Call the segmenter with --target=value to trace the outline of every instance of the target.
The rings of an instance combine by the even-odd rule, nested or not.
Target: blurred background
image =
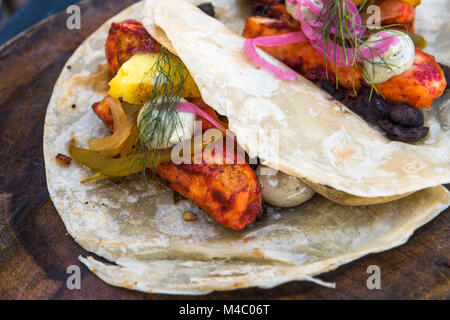
[[[24,30],[49,16],[65,9],[72,4],[79,2],[76,0],[0,0],[0,46]]]

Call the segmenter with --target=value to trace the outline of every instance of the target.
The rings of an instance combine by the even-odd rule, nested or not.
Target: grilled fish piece
[[[377,90],[385,97],[389,100],[395,102],[404,102],[409,104],[418,108],[430,108],[432,104],[433,100],[441,96],[447,85],[443,70],[436,61],[434,57],[417,48],[416,47],[414,63],[410,69],[403,73],[393,77],[387,81],[376,85]]]
[[[400,0],[378,0],[374,3],[380,8],[380,26],[398,25],[402,25],[398,28],[405,29],[410,32],[414,32],[415,12],[414,7],[404,1]],[[370,15],[372,13],[363,13],[362,16],[363,20],[363,24],[366,24],[366,20]]]
[[[215,155],[204,151],[202,164],[186,164],[176,165],[171,162],[162,164],[156,168],[155,175],[169,187],[191,201],[202,209],[217,222],[225,226],[239,231],[263,214],[262,199],[262,191],[256,174],[246,161],[236,162],[239,157],[235,154],[233,159],[229,159],[235,164],[225,164],[227,160],[226,152],[222,152],[221,163],[213,159]]]
[[[118,23],[113,23],[110,29],[105,48],[105,51],[109,67],[112,74],[115,75],[120,68],[122,64],[132,57],[137,51],[152,52],[159,52],[161,47],[159,43],[151,37],[149,33],[145,29],[142,24],[134,20],[128,20]]]

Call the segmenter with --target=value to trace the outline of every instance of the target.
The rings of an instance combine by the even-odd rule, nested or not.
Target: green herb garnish
[[[173,54],[166,48],[162,46],[160,55],[149,73],[154,74],[152,97],[143,107],[144,108],[140,116],[138,126],[139,148],[139,153],[144,152],[146,155],[143,160],[143,177],[146,182],[146,170],[148,161],[158,162],[159,153],[157,149],[152,150],[152,143],[160,148],[168,147],[169,143],[168,140],[175,130],[180,121],[177,110],[184,91],[184,84],[186,80],[190,75],[186,73],[186,68],[180,58]]]

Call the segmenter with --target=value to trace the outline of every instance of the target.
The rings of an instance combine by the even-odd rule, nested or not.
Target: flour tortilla
[[[177,294],[205,294],[215,290],[230,290],[254,286],[268,288],[293,280],[307,280],[330,286],[335,284],[325,283],[313,277],[368,254],[387,250],[405,243],[415,230],[435,217],[450,204],[450,193],[440,186],[420,191],[398,201],[372,206],[349,207],[334,203],[318,195],[303,205],[289,209],[269,208],[265,218],[240,232],[230,230],[217,224],[187,199],[174,204],[172,191],[154,181],[146,188],[139,175],[127,177],[118,183],[105,180],[83,185],[79,181],[92,174],[90,170],[75,163],[68,168],[61,167],[55,160],[57,153],[67,153],[68,142],[73,138],[84,148],[90,138],[108,135],[107,129],[91,110],[92,104],[103,99],[108,81],[107,74],[97,67],[105,64],[104,45],[111,23],[135,18],[139,20],[144,4],[138,3],[107,22],[86,40],[68,61],[57,82],[46,114],[44,138],[44,153],[49,194],[69,233],[84,249],[109,261],[101,262],[95,257],[80,257],[81,261],[101,279],[113,285],[146,292]],[[191,211],[199,217],[196,222],[187,222],[182,219],[184,211]],[[216,81],[220,92],[222,86]],[[194,10],[189,7],[186,14]],[[230,12],[224,7],[223,13]]]

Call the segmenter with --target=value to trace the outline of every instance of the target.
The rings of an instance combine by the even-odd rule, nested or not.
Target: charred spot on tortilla
[[[71,165],[72,159],[71,157],[62,154],[58,154],[56,157],[57,162],[61,165],[65,167],[69,167]]]
[[[212,17],[215,17],[215,10],[213,4],[210,2],[206,2],[199,5],[198,4],[198,8],[208,15]]]

